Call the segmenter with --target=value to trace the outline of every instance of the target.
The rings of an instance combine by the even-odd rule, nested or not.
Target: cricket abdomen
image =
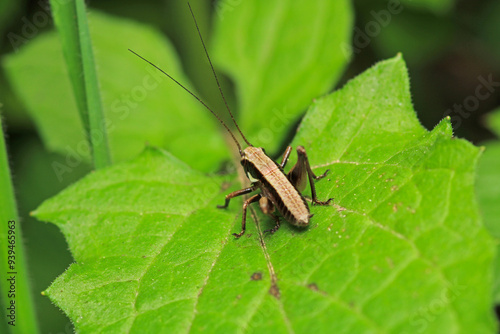
[[[286,176],[276,163],[265,154],[261,148],[252,147],[248,147],[244,150],[245,156],[242,161],[250,179],[257,180],[263,196],[269,199],[287,221],[296,226],[308,226],[310,217],[310,211],[304,198],[290,182]]]

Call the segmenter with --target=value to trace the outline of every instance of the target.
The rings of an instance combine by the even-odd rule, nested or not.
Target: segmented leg
[[[266,230],[265,229],[264,233],[269,232],[272,234],[274,234],[280,227],[280,222],[279,217],[273,214],[269,214],[268,216],[270,216],[274,220],[276,224],[275,225],[272,229]]]
[[[233,235],[237,238],[241,237],[245,232],[246,228],[246,213],[248,205],[259,200],[261,197],[261,195],[260,194],[256,194],[246,200],[243,205],[242,222],[242,231],[239,233],[233,233]]]
[[[217,208],[223,209],[221,208],[227,208],[230,200],[231,199],[235,197],[247,194],[257,189],[257,187],[256,186],[252,186],[247,188],[235,191],[225,196],[225,204],[223,205],[217,205]]]
[[[287,164],[289,157],[291,153],[292,147],[290,146],[288,146],[285,151],[283,155],[282,160],[280,164],[280,165],[281,168],[285,168],[286,164]]]
[[[290,181],[299,191],[303,191],[305,189],[307,181],[306,178],[306,174],[310,185],[312,200],[313,204],[328,205],[333,199],[332,197],[326,201],[319,201],[316,196],[316,191],[315,187],[314,180],[318,180],[326,176],[329,170],[326,170],[322,175],[316,176],[312,170],[309,163],[305,149],[303,146],[298,146],[297,149],[298,156],[298,160],[296,164],[288,174],[287,176]]]

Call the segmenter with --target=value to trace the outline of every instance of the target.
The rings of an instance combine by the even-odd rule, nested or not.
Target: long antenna
[[[207,58],[209,62],[219,90],[222,98],[224,101],[226,107],[237,129],[244,140],[249,146],[253,146],[246,138],[243,134],[241,130],[236,122],[234,117],[229,107],[224,95],[220,84],[209,55],[203,39],[198,25],[192,9],[190,4],[188,1],[188,5],[196,27],[199,36],[205,52]]]
[[[204,107],[210,111],[225,128],[230,134],[236,144],[241,155],[243,154],[242,151],[241,147],[239,143],[232,132],[219,116],[205,103],[197,96],[170,75],[153,63],[130,49],[127,49],[131,52],[140,58],[154,67],[167,76],[186,91],[190,94],[201,103]]]

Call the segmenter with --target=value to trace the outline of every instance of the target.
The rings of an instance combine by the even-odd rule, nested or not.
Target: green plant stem
[[[54,20],[59,33],[67,66],[80,115],[86,131],[92,150],[95,169],[103,168],[111,164],[104,113],[102,106],[93,53],[85,7],[83,0],[73,1],[50,1]]]
[[[14,302],[15,312],[15,326],[7,325],[11,333],[39,333],[29,282],[27,266],[23,245],[21,228],[16,205],[11,179],[6,147],[0,119],[0,187],[1,191],[0,200],[0,217],[1,221],[0,228],[0,284],[2,301],[1,305],[2,309],[2,322],[14,320],[6,316],[13,314],[7,308]],[[15,278],[9,282],[8,278]],[[9,263],[9,259],[15,261]]]

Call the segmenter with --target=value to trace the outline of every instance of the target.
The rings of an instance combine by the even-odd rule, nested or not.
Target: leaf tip
[[[441,120],[435,127],[433,131],[435,131],[439,132],[439,133],[449,137],[453,137],[453,129],[451,123],[451,118],[448,116],[447,116]]]

